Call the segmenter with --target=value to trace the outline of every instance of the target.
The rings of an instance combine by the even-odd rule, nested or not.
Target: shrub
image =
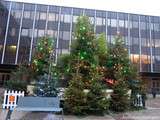
[[[23,80],[8,80],[7,82],[6,80],[5,86],[7,90],[14,90],[21,91],[25,91],[26,94],[27,92],[27,82]]]
[[[116,83],[115,84],[113,88],[113,92],[111,96],[111,107],[110,105],[111,110],[115,111],[116,112],[123,112],[129,109],[130,105],[130,102],[129,97],[127,93],[128,91],[127,86],[125,82],[126,81],[119,81]]]

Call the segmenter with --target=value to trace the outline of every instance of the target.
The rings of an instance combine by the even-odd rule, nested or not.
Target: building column
[[[32,56],[33,42],[35,29],[35,25],[36,17],[37,5],[35,5],[34,16],[33,24],[32,29],[32,35],[31,40],[30,49],[29,60],[29,64],[31,62]]]
[[[117,13],[117,33],[119,34],[120,33],[119,28],[119,15],[117,11],[116,15]]]
[[[153,46],[152,38],[151,25],[151,17],[149,15],[149,32],[150,46],[150,54],[151,66],[150,65],[151,69],[151,72],[153,72],[153,55],[152,44]]]
[[[108,12],[106,12],[105,25],[106,23],[106,29],[105,33],[106,31],[106,37],[107,45],[108,47],[108,42],[109,44],[108,39],[108,32],[107,34],[108,30]]]
[[[95,9],[94,18],[94,31],[96,34],[96,11]]]
[[[128,37],[127,35],[128,39],[128,51],[129,57],[131,54],[131,49],[130,51],[131,47],[131,43],[130,30],[130,14],[128,12]]]
[[[141,29],[140,22],[141,24],[140,19],[140,15],[138,16],[139,18],[138,22],[139,28],[139,50],[140,50],[139,54],[140,62],[140,67],[139,65],[140,69],[140,72],[142,72],[142,59],[141,58],[142,52],[141,48],[142,46],[141,42],[142,44],[141,33]]]
[[[71,18],[70,29],[70,33],[69,46],[69,53],[71,49],[72,36],[72,32],[73,22],[73,9],[72,7],[71,13],[71,17],[70,20]]]
[[[1,64],[3,64],[4,60],[5,51],[6,47],[7,38],[9,25],[10,19],[11,10],[12,6],[12,2],[10,2],[9,10],[7,22],[5,34],[5,37],[3,46],[3,50],[2,55]]]
[[[21,15],[20,26],[19,30],[18,41],[17,46],[16,55],[15,64],[17,64],[18,59],[18,55],[20,43],[21,31],[23,19],[24,6],[24,2],[23,5]]]
[[[49,10],[49,4],[47,7],[47,13],[46,18],[45,31],[45,35],[46,37],[47,33],[48,22]]]
[[[58,23],[57,37],[56,44],[56,54],[55,63],[57,63],[58,51],[59,39],[60,29],[61,15],[61,6],[59,9]]]

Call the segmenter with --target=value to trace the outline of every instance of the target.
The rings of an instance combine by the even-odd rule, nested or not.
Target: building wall
[[[130,57],[132,63],[136,63],[137,67],[138,67],[140,72],[145,72],[160,73],[160,17],[134,14],[123,13],[117,12],[105,11],[86,9],[73,8],[69,7],[63,7],[51,5],[46,5],[23,3],[14,2],[6,1],[0,1],[0,60],[1,64],[18,64],[24,62],[30,62],[34,51],[37,40],[42,36],[47,35],[55,39],[56,43],[55,45],[56,49],[56,58],[63,53],[69,53],[70,47],[72,41],[75,24],[77,17],[81,15],[87,15],[90,19],[96,34],[104,33],[109,44],[110,45],[112,43],[115,36],[119,31],[125,41],[126,46],[128,49]]]

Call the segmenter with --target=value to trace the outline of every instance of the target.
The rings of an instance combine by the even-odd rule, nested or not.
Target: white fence
[[[134,101],[134,106],[139,107],[143,107],[142,99],[142,95],[138,94],[137,93],[136,98]]]
[[[2,105],[3,110],[4,109],[8,109],[13,110],[17,105],[18,98],[21,96],[23,97],[24,95],[24,90],[23,92],[19,91],[5,91],[4,94],[4,101]]]

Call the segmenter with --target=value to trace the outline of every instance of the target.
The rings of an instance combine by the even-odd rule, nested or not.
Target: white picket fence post
[[[13,110],[17,105],[17,101],[19,97],[23,97],[24,95],[24,91],[18,91],[20,92],[14,91],[7,91],[7,89],[4,93],[4,100],[2,106],[3,109],[8,109]]]
[[[137,93],[136,98],[134,101],[134,106],[138,107],[142,107],[143,106],[142,99],[142,95],[138,94]]]

